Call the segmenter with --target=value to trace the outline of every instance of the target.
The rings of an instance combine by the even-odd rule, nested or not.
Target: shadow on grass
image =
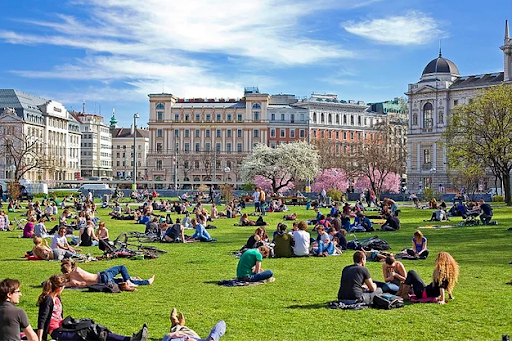
[[[329,301],[324,303],[309,304],[301,305],[293,305],[286,307],[289,309],[315,309],[324,308],[328,308]]]
[[[1,260],[1,262],[5,262],[20,261],[28,261],[28,259],[24,257],[20,257],[22,258],[12,259],[5,259]]]

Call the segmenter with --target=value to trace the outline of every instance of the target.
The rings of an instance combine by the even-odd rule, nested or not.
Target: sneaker
[[[130,339],[130,341],[146,341],[148,336],[148,329],[146,324],[144,324],[142,328],[138,333],[133,335]]]
[[[213,327],[207,339],[205,340],[212,341],[217,341],[225,334],[226,328],[226,323],[222,320],[221,320]]]
[[[263,281],[266,283],[270,283],[275,282],[275,277],[271,277],[265,280]]]
[[[121,291],[125,291],[132,292],[136,290],[136,288],[132,286],[131,286],[126,282],[122,282],[118,284],[118,286]]]

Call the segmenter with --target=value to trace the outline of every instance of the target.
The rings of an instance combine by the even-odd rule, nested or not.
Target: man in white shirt
[[[254,204],[255,208],[255,212],[259,212],[260,204],[259,197],[260,199],[260,193],[261,189],[258,187],[256,187],[254,192],[253,195]]]
[[[294,239],[293,251],[295,256],[308,256],[310,251],[310,235],[307,231],[307,224],[304,220],[298,223],[298,230],[293,232],[293,241]]]

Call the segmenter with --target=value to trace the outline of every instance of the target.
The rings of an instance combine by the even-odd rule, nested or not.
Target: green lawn
[[[501,334],[512,334],[512,312],[511,286],[506,284],[512,276],[511,232],[506,229],[512,225],[511,208],[495,205],[494,213],[500,225],[429,230],[422,230],[427,238],[431,255],[426,261],[403,261],[407,270],[414,269],[428,282],[431,276],[436,253],[440,251],[449,251],[461,265],[459,282],[454,291],[456,299],[443,306],[435,304],[408,304],[404,308],[388,311],[369,309],[362,311],[331,310],[325,307],[327,302],[336,299],[342,268],[352,262],[352,250],[338,257],[283,259],[265,259],[263,268],[274,270],[276,281],[265,285],[229,288],[216,286],[215,282],[234,277],[237,260],[231,253],[243,246],[254,228],[232,226],[236,219],[219,219],[214,222],[218,229],[210,231],[213,237],[218,239],[217,243],[160,244],[168,253],[155,260],[138,261],[122,259],[96,262],[80,265],[89,272],[97,272],[117,264],[126,264],[132,276],[148,277],[156,273],[155,283],[151,286],[140,287],[136,292],[116,294],[86,293],[76,290],[65,290],[63,294],[64,314],[76,317],[90,317],[117,333],[129,334],[138,330],[145,321],[149,325],[150,339],[159,340],[169,329],[169,314],[172,306],[185,313],[188,325],[204,337],[218,320],[223,319],[227,324],[227,332],[223,340],[467,340],[501,340]],[[37,309],[34,304],[41,290],[39,284],[51,275],[59,272],[59,262],[27,261],[22,258],[23,254],[32,247],[32,240],[18,239],[19,231],[0,233],[0,277],[18,278],[21,282],[23,295],[20,307],[26,310],[33,326],[37,325]],[[402,229],[398,232],[359,233],[359,239],[376,234],[389,242],[395,252],[410,246],[413,231],[431,216],[431,211],[402,207]],[[105,220],[113,238],[123,231],[143,230],[143,226],[127,221],[112,220],[100,208],[100,217]],[[271,213],[264,218],[269,222],[268,233],[272,233],[283,214]],[[382,280],[381,263],[367,263],[373,279]],[[302,207],[292,207],[300,219],[311,219],[315,213]],[[100,250],[90,247],[85,251],[100,256]],[[449,224],[456,224],[461,218],[454,218]],[[11,221],[19,213],[10,214]]]

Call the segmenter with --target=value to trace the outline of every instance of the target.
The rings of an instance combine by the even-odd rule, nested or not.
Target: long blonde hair
[[[36,304],[36,306],[39,306],[43,301],[46,297],[52,293],[55,293],[57,290],[65,285],[66,279],[61,275],[52,275],[50,278],[43,283],[43,289],[41,294],[40,295]]]
[[[447,281],[448,285],[446,289],[449,292],[451,292],[458,281],[459,271],[459,266],[452,256],[447,252],[440,252],[437,257],[435,263],[435,268],[433,274],[433,282],[441,286],[443,281]]]

